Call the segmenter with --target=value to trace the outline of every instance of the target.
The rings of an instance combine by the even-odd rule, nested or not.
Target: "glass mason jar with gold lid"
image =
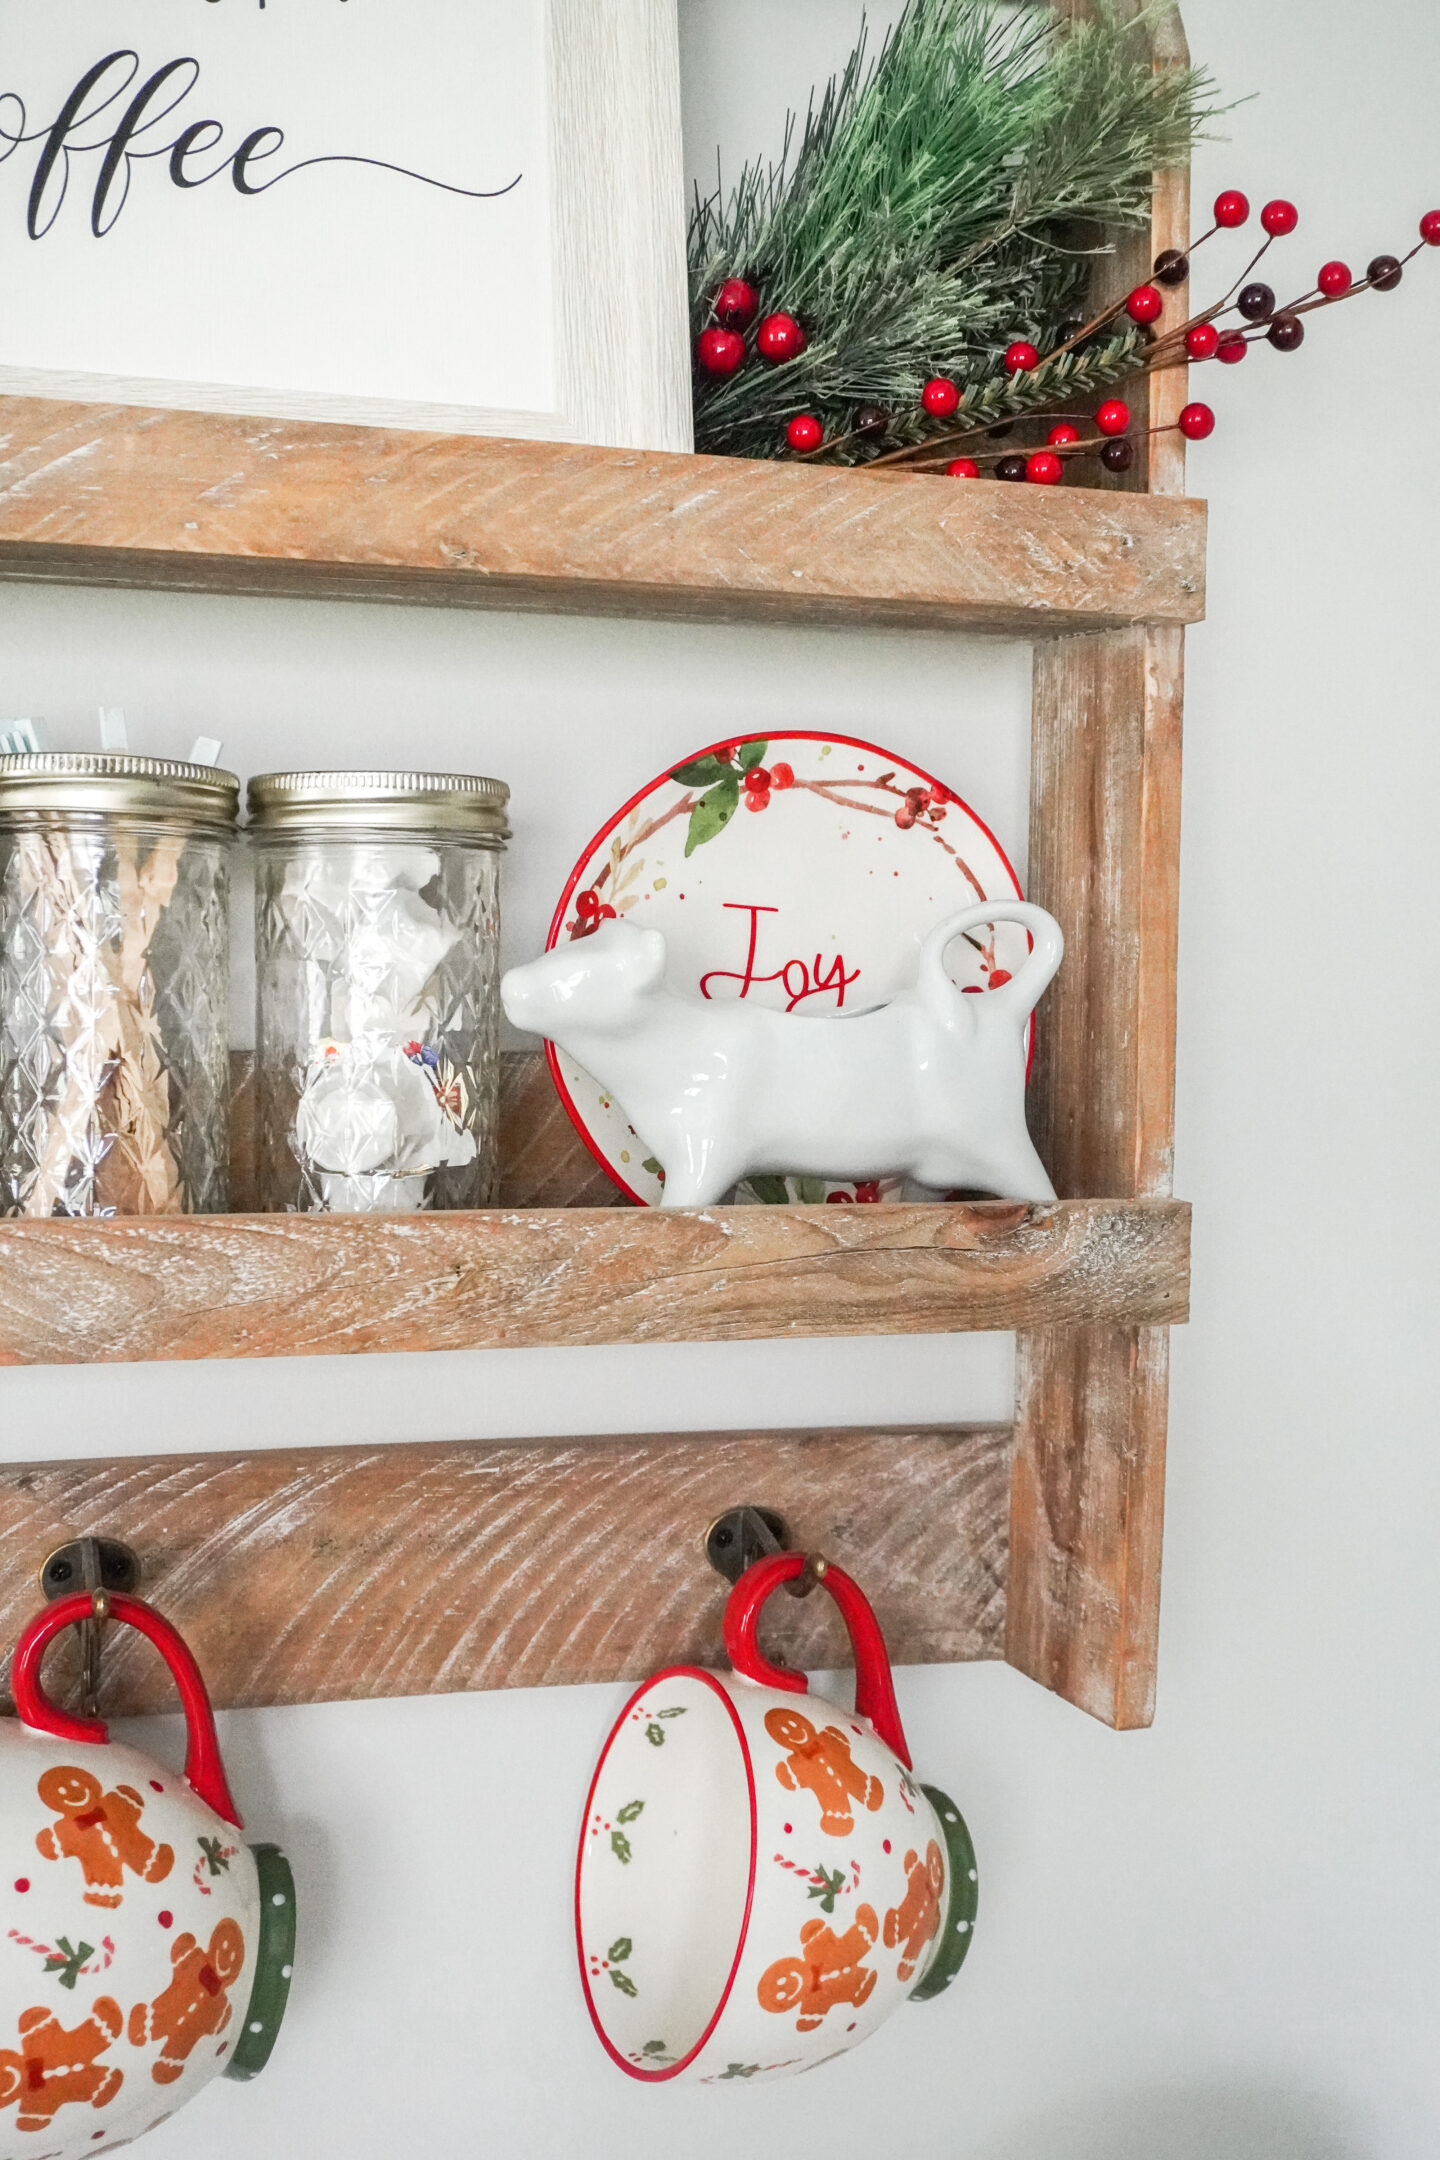
[[[239,781],[211,766],[121,754],[34,752],[0,755],[0,1214],[32,1217],[187,1213],[223,1210],[227,1204],[229,856],[237,824]]]
[[[410,772],[294,772],[260,775],[248,785],[249,829],[256,856],[258,1174],[260,1205],[269,1211],[400,1212],[485,1206],[494,1194],[498,1111],[499,867],[508,832],[506,785],[480,776]]]

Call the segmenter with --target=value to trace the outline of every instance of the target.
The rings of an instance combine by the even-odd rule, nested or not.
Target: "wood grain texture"
[[[0,1364],[233,1358],[500,1347],[889,1334],[1183,1319],[1188,1295],[1188,1209],[1176,1203],[1081,1202],[1042,1207],[995,1203],[803,1208],[498,1210],[402,1217],[297,1215],[0,1222]]]
[[[37,1570],[55,1544],[92,1531],[125,1537],[142,1559],[143,1589],[190,1641],[218,1705],[264,1705],[638,1678],[672,1661],[720,1662],[724,1582],[708,1568],[701,1542],[714,1516],[746,1502],[779,1509],[804,1548],[822,1552],[855,1573],[876,1606],[897,1664],[998,1657],[1002,1645],[1009,1448],[1008,1428],[693,1435],[500,1447],[426,1444],[17,1467],[0,1471],[0,1640],[9,1645],[38,1601]],[[766,1639],[798,1667],[849,1664],[848,1649],[828,1598],[777,1599]],[[106,1651],[102,1707],[110,1715],[173,1706],[165,1673],[146,1646],[116,1630]]]
[[[954,627],[1029,636],[1150,621],[1194,622],[1203,614],[1204,505],[1095,491],[957,487],[942,477],[889,485],[863,474],[787,463],[673,455],[9,398],[0,400],[0,576],[231,592],[272,592],[555,611]]]
[[[1151,1197],[1169,1192],[1172,1156],[1183,648],[1181,633],[1161,630],[1073,640],[1036,653],[1033,733],[1030,892],[1063,923],[1067,961],[1038,1015],[1030,1113],[1036,1143],[1061,1193],[1100,1191]],[[1114,1726],[1146,1726],[1154,1715],[1167,1407],[1168,1339],[1163,1330],[1112,1326],[1022,1336],[1019,1346],[1007,1655],[1012,1663]]]

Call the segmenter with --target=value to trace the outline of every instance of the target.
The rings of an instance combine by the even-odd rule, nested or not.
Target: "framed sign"
[[[0,0],[0,391],[676,450],[692,446],[676,0],[62,0]]]

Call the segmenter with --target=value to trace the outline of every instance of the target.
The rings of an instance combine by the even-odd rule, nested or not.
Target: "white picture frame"
[[[9,331],[0,321],[0,392],[78,400],[677,451],[693,448],[677,0],[388,0],[418,17],[439,9],[477,12],[488,5],[504,43],[527,10],[540,13],[527,52],[543,49],[544,211],[528,205],[533,245],[512,247],[496,302],[519,342],[504,349],[507,395],[493,396],[375,394],[349,385],[269,379],[259,367],[246,380],[227,379],[222,335],[213,367],[176,373],[103,364],[107,344],[125,347],[126,312],[144,308],[152,262],[160,307],[172,304],[162,288],[164,237],[141,248],[146,216],[184,231],[160,159],[169,136],[154,131],[150,164],[123,164],[127,216],[128,279],[111,278],[100,320],[73,323],[60,307],[47,335],[62,364],[30,364],[24,355],[25,319],[11,297]],[[57,85],[71,80],[57,57],[42,103],[28,108],[29,140],[5,150],[19,107],[13,66],[0,65],[0,254],[28,276],[68,280],[71,292],[122,257],[101,258],[89,225],[91,194],[106,132],[135,90],[124,84],[108,115],[74,131],[74,155],[61,154],[73,193],[58,209],[66,227],[28,253],[24,219],[47,122],[59,113]],[[175,0],[108,0],[103,34],[118,47],[163,13],[168,45],[149,38],[146,63],[159,51],[199,52],[227,6],[226,36],[254,41],[279,14],[254,13],[257,0],[191,0],[196,27],[187,45]],[[218,168],[236,146],[233,128],[215,154],[212,224],[223,233],[239,231],[229,175]],[[203,92],[164,123],[167,130],[224,109],[224,68],[213,67]],[[393,186],[409,188],[417,233],[453,214],[413,172]],[[22,26],[43,53],[45,33],[35,12],[52,0],[0,0],[0,28]],[[534,369],[539,396],[513,381],[530,335],[546,350]],[[277,101],[287,114],[305,101],[292,66]],[[413,342],[422,371],[438,371],[438,346],[417,334]],[[292,351],[307,299],[302,289],[284,317]],[[353,41],[359,10],[348,8],[344,34]],[[315,200],[315,188],[291,188],[290,201]],[[313,162],[375,163],[358,156]],[[537,182],[539,161],[531,157],[527,177]],[[75,65],[74,34],[63,59]],[[204,287],[214,297],[208,257]],[[194,170],[207,143],[198,137]],[[442,261],[455,264],[453,242]]]

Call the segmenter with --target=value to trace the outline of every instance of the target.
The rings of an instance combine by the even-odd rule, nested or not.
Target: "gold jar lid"
[[[293,771],[260,775],[250,780],[247,793],[250,829],[260,838],[282,834],[314,837],[359,831],[414,836],[437,832],[499,848],[511,836],[506,814],[510,791],[506,783],[476,775],[403,771]]]
[[[158,821],[176,820],[229,832],[236,827],[240,784],[236,775],[212,766],[117,753],[22,752],[0,756],[0,819],[35,816],[99,815]]]

